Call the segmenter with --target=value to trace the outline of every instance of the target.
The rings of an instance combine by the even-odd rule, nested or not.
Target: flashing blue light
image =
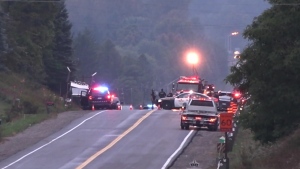
[[[152,104],[147,104],[148,109],[149,108],[152,108]],[[153,106],[155,109],[157,107],[154,103]]]
[[[100,87],[96,87],[92,89],[97,90],[103,93],[103,92],[108,91],[108,88],[106,87],[101,87],[103,86]]]

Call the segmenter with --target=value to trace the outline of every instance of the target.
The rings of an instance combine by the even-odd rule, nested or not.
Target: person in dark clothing
[[[152,108],[153,110],[153,106],[155,103],[156,97],[155,92],[152,88],[151,96],[152,104]]]
[[[166,94],[163,90],[162,88],[161,91],[159,93],[159,97],[162,98],[166,97]]]

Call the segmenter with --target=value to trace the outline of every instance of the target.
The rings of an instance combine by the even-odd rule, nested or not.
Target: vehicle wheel
[[[162,106],[163,109],[167,110],[171,110],[171,104],[168,102],[164,102]]]
[[[210,131],[213,131],[213,126],[208,126],[208,130]]]
[[[183,130],[184,129],[184,125],[182,123],[181,125],[181,129]]]
[[[189,130],[189,125],[185,125],[185,129],[188,130]]]

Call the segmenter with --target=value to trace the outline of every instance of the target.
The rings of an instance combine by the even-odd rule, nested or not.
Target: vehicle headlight
[[[162,102],[162,100],[160,99],[158,99],[158,102]]]

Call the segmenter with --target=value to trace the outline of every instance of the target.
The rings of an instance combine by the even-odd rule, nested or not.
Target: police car
[[[95,86],[86,91],[81,91],[81,95],[80,100],[81,106],[83,110],[88,110],[104,108],[109,109],[114,108],[115,105],[113,104],[114,102],[113,95],[111,95],[107,87],[103,86]]]
[[[186,129],[188,130],[190,126],[205,127],[206,127],[210,130],[214,131],[218,130],[218,122],[219,118],[218,114],[217,107],[213,99],[204,97],[200,97],[198,98],[191,98],[187,104],[186,105],[184,110],[181,114],[181,119],[180,123],[181,129]]]
[[[188,103],[188,101],[192,98],[197,98],[204,97],[210,99],[210,97],[201,93],[198,93],[190,91],[191,92],[185,92],[181,93],[178,95],[174,97],[167,97],[159,99],[158,100],[158,105],[163,109],[169,110],[174,109],[178,109],[182,107],[184,103]]]

